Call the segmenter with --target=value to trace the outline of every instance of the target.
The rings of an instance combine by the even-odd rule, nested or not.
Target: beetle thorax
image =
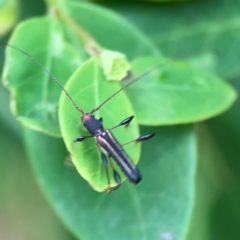
[[[103,130],[103,126],[101,121],[95,118],[93,114],[89,113],[84,113],[86,114],[82,115],[81,120],[83,124],[89,133],[93,135],[100,129],[101,130]]]

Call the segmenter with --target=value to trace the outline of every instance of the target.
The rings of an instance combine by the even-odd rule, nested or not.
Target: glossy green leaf
[[[74,109],[74,106],[64,93],[61,96],[59,108],[59,117],[62,135],[68,150],[71,154],[71,158],[79,173],[89,182],[92,187],[98,191],[104,191],[107,187],[106,173],[101,160],[100,153],[93,139],[85,139],[84,141],[74,144],[73,141],[76,137],[90,135],[89,133],[83,130],[83,127],[80,119],[81,113]],[[82,65],[73,75],[69,80],[65,88],[76,103],[80,107],[87,113],[99,105],[113,93],[120,89],[120,84],[113,82],[108,82],[104,76],[100,61],[96,58],[93,58]],[[97,119],[102,117],[105,128],[110,128],[116,125],[126,118],[135,115],[124,90],[115,97],[94,114]],[[112,131],[121,144],[137,138],[139,135],[137,123],[134,119],[128,128],[121,127],[120,128]],[[126,146],[127,151],[135,163],[137,163],[140,155],[140,144],[131,144]],[[112,187],[116,185],[111,172],[111,181]],[[121,178],[123,181],[126,177],[122,174]]]
[[[215,75],[197,68],[184,62],[173,62],[169,64],[165,62],[166,64],[158,70],[151,73],[129,87],[126,90],[131,100],[138,119],[141,124],[152,125],[188,123],[196,121],[200,121],[217,115],[225,111],[231,107],[236,98],[236,92],[231,86]],[[136,77],[155,66],[165,61],[159,58],[140,58],[133,62],[133,71]]]
[[[55,136],[61,136],[57,115],[58,101],[61,93],[61,89],[57,85],[44,70],[23,54],[15,49],[7,47],[7,56],[3,76],[3,83],[11,92],[13,98],[11,103],[12,109],[18,120],[27,127]],[[63,85],[72,73],[81,62],[77,54],[73,48],[64,41],[61,28],[57,22],[50,18],[36,18],[36,19],[25,21],[17,27],[10,41],[10,44],[19,48],[32,55],[57,78]],[[36,42],[32,40],[37,39]]]
[[[129,239],[133,240],[150,239],[161,239],[162,234],[170,234],[174,239],[183,240],[188,227],[193,205],[194,193],[194,185],[196,158],[196,154],[195,137],[190,126],[179,126],[177,127],[151,128],[143,128],[141,133],[150,132],[155,132],[156,136],[150,140],[143,143],[143,151],[139,167],[143,176],[143,180],[137,186],[125,181],[117,191],[110,194],[104,193],[98,193],[92,190],[86,182],[79,175],[75,169],[69,168],[63,165],[63,161],[68,154],[61,140],[51,138],[45,135],[28,130],[26,132],[26,142],[32,164],[40,185],[55,209],[65,223],[78,238],[86,240],[97,239]]]

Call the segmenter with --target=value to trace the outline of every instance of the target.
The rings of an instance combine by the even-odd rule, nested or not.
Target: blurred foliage
[[[240,233],[238,226],[240,222],[239,204],[240,200],[240,164],[239,160],[240,138],[239,122],[240,118],[240,101],[237,101],[232,109],[220,116],[195,126],[195,130],[198,140],[198,161],[195,187],[196,194],[190,228],[188,223],[191,213],[191,198],[179,195],[176,189],[182,190],[181,183],[189,183],[194,178],[194,163],[190,161],[192,155],[187,152],[192,148],[183,149],[180,144],[186,142],[192,146],[196,146],[192,130],[188,126],[161,128],[153,131],[159,131],[161,137],[153,142],[154,146],[149,143],[144,148],[145,160],[141,159],[140,166],[147,178],[134,190],[135,186],[124,186],[114,195],[107,197],[93,192],[90,188],[78,175],[75,170],[67,169],[56,159],[63,159],[66,153],[62,145],[38,133],[25,130],[25,135],[28,146],[33,146],[29,152],[34,171],[40,185],[55,209],[71,231],[84,239],[94,239],[94,233],[103,239],[106,233],[104,229],[111,226],[114,231],[108,232],[109,238],[114,238],[113,232],[119,235],[119,239],[124,239],[136,237],[128,234],[125,220],[130,221],[126,223],[133,228],[142,224],[151,231],[152,226],[146,225],[151,221],[151,217],[155,216],[154,223],[160,222],[167,222],[165,229],[159,229],[159,233],[173,228],[176,239],[212,240],[239,239]],[[196,1],[160,4],[154,3],[125,2],[121,3],[112,1],[104,2],[105,6],[118,11],[141,28],[166,56],[177,57],[183,57],[209,51],[216,55],[215,62],[210,68],[231,83],[240,92],[239,77],[240,73],[239,66],[240,48],[238,43],[240,26],[239,15],[240,5],[237,0],[214,0],[212,1]],[[0,110],[1,120],[0,157],[0,207],[0,228],[6,230],[1,232],[0,238],[4,240],[25,239],[73,239],[52,213],[35,184],[33,177],[24,153],[21,141],[21,130],[11,115],[9,109],[9,98],[5,90],[0,86],[1,105]],[[136,205],[129,205],[127,210],[132,217],[116,219],[117,206],[126,206],[130,201],[128,197],[133,192],[137,197],[140,192],[151,200],[142,199],[141,216],[132,211]],[[40,1],[22,0],[19,5],[21,12],[20,19],[44,14],[44,4]],[[159,172],[159,176],[153,176],[149,154],[157,158],[161,155],[162,159],[155,167]],[[50,154],[45,156],[44,164],[40,164],[41,151],[36,155],[35,145],[36,141]],[[138,238],[154,239],[157,237],[147,231],[143,231]],[[3,63],[3,46],[0,46],[1,54],[0,63]],[[153,179],[152,188],[144,193],[144,185],[150,187]],[[171,182],[172,189],[166,188],[165,182]],[[185,220],[187,236],[181,225]],[[157,209],[153,204],[153,199],[160,204]],[[186,202],[183,212],[177,212],[182,206]],[[208,65],[205,60],[199,63],[203,66]],[[112,42],[116,41],[116,34],[113,34]],[[170,176],[178,176],[178,178],[167,179]],[[164,183],[154,184],[160,179]],[[171,208],[172,204],[176,207],[175,211]],[[163,234],[158,237],[165,240]],[[72,183],[69,188],[69,178]],[[69,201],[75,204],[69,206]],[[168,201],[168,195],[171,200],[175,202]],[[184,221],[180,216],[185,216]],[[123,229],[118,234],[119,228]],[[134,210],[139,211],[139,207]]]
[[[52,209],[43,197],[41,193],[34,177],[25,153],[22,140],[15,135],[17,134],[2,121],[1,120],[0,125],[1,138],[0,139],[0,209],[0,227],[1,231],[0,236],[0,240],[23,240],[27,239],[44,240],[57,239],[61,240],[66,239],[73,240],[73,238],[58,219]]]

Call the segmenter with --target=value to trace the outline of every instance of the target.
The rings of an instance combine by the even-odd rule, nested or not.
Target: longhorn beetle
[[[138,169],[124,150],[122,146],[134,142],[140,142],[149,139],[155,135],[152,133],[142,135],[136,139],[121,145],[114,137],[111,131],[112,130],[120,126],[128,126],[134,117],[135,116],[130,116],[122,121],[117,125],[109,129],[104,129],[102,121],[102,118],[98,119],[94,118],[94,113],[100,109],[103,105],[109,101],[115,96],[129,86],[159,68],[165,65],[169,61],[166,61],[155,66],[151,69],[139,76],[122,87],[89,113],[84,112],[84,110],[78,106],[69,94],[55,77],[35,58],[26,52],[15,46],[6,43],[6,46],[10,47],[20,52],[29,58],[33,61],[47,73],[58,85],[69,99],[77,110],[82,114],[81,119],[82,123],[86,129],[91,135],[87,136],[80,136],[76,138],[73,142],[80,142],[86,139],[94,137],[96,141],[98,148],[100,151],[102,161],[105,168],[106,172],[108,187],[106,190],[110,193],[118,188],[121,184],[121,180],[120,176],[116,170],[115,170],[111,161],[111,158],[113,158],[123,172],[132,183],[137,184],[141,181],[142,177]],[[114,178],[117,185],[116,187],[111,187],[108,169],[108,163],[107,156],[109,159],[110,165],[112,169]]]

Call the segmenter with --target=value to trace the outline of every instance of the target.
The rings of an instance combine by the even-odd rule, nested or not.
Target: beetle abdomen
[[[140,173],[139,171],[130,158],[125,152],[121,145],[120,145],[109,130],[104,130],[101,134],[97,136],[97,141],[101,148],[102,148],[115,160],[118,165],[128,178],[130,181],[136,184],[140,182],[142,178]]]

